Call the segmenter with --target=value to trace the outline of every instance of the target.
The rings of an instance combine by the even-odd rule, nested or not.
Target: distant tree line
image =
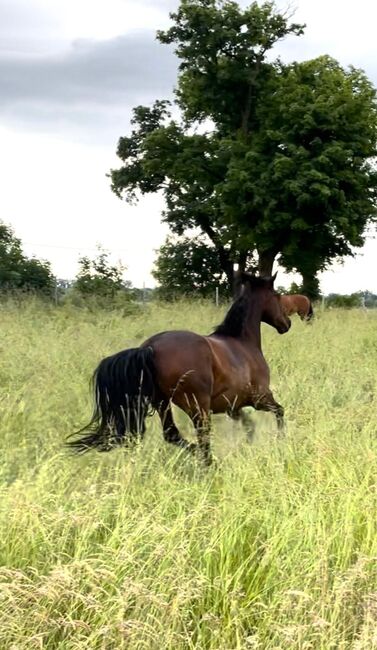
[[[325,297],[325,301],[326,307],[352,308],[354,307],[377,308],[377,295],[369,291],[359,291],[354,293],[346,295],[331,293]]]
[[[109,253],[99,247],[97,254],[92,259],[87,256],[79,258],[79,268],[76,278],[72,280],[57,279],[53,274],[49,262],[33,257],[29,258],[23,253],[21,243],[10,226],[0,222],[0,291],[4,294],[11,292],[35,293],[59,302],[68,301],[77,306],[85,306],[95,309],[103,307],[123,307],[137,303],[148,302],[154,299],[172,301],[183,298],[215,298],[215,287],[219,288],[221,301],[227,301],[232,297],[225,275],[218,272],[215,250],[208,246],[201,236],[175,242],[169,238],[162,248],[163,254],[158,256],[153,274],[159,283],[158,288],[134,288],[129,281],[124,279],[125,266],[111,263]],[[364,306],[368,308],[377,308],[377,295],[369,291],[360,291],[349,295],[331,294],[325,297],[326,306],[347,308]],[[303,286],[294,283],[287,289],[278,286],[279,293],[299,293],[303,291]]]
[[[11,292],[35,293],[44,297],[56,300],[69,296],[73,302],[87,304],[91,302],[97,306],[135,300],[137,295],[130,282],[124,280],[125,267],[120,264],[116,265],[111,264],[108,253],[99,246],[97,255],[92,259],[86,256],[79,259],[79,270],[75,279],[71,281],[56,278],[52,272],[50,262],[33,257],[29,258],[23,253],[21,241],[15,234],[11,226],[0,221],[0,290],[3,294]]]

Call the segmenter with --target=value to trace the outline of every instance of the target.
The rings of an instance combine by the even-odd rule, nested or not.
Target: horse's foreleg
[[[197,446],[195,443],[191,443],[182,437],[174,421],[171,405],[170,401],[163,401],[160,406],[159,410],[159,414],[163,429],[163,435],[166,442],[173,444],[183,449],[190,451],[194,451]]]
[[[253,405],[256,410],[261,410],[269,412],[274,413],[277,422],[278,434],[279,437],[284,437],[284,408],[278,403],[276,401],[270,391],[269,391],[258,397],[255,401]]]

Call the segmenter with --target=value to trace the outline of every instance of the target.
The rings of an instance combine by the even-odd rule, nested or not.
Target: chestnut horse
[[[243,273],[241,278],[244,288],[242,295],[233,303],[224,320],[208,337],[188,331],[170,331],[157,334],[148,339],[138,348],[125,350],[102,360],[94,374],[96,406],[91,422],[78,433],[87,432],[84,437],[68,442],[69,446],[78,452],[84,452],[92,447],[105,451],[145,433],[145,417],[157,411],[161,419],[164,437],[167,442],[192,451],[198,448],[207,465],[212,462],[210,443],[210,414],[227,413],[236,418],[242,417],[241,408],[248,406],[275,413],[279,432],[283,427],[284,408],[276,402],[269,387],[269,369],[261,350],[261,321],[269,324],[282,334],[288,331],[291,324],[281,305],[281,298],[274,290],[274,278],[262,278]],[[197,433],[198,445],[190,443],[182,437],[173,420],[172,403],[179,407],[191,417]]]
[[[305,295],[297,294],[288,294],[281,296],[281,305],[287,316],[290,316],[296,313],[300,316],[301,320],[310,321],[314,317],[314,313],[311,301]]]

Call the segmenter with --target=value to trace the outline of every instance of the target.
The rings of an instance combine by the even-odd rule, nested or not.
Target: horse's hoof
[[[255,439],[255,430],[251,430],[247,432],[246,437],[246,442],[251,445],[252,444],[254,443]]]
[[[206,467],[210,467],[213,469],[218,469],[220,465],[220,462],[218,458],[216,457],[211,455],[211,457],[207,458],[204,459],[204,463]]]

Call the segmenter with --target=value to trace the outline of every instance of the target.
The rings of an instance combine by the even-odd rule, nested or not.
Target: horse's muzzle
[[[287,318],[285,323],[281,326],[278,329],[278,333],[281,334],[288,332],[291,326],[291,320],[288,318]]]

